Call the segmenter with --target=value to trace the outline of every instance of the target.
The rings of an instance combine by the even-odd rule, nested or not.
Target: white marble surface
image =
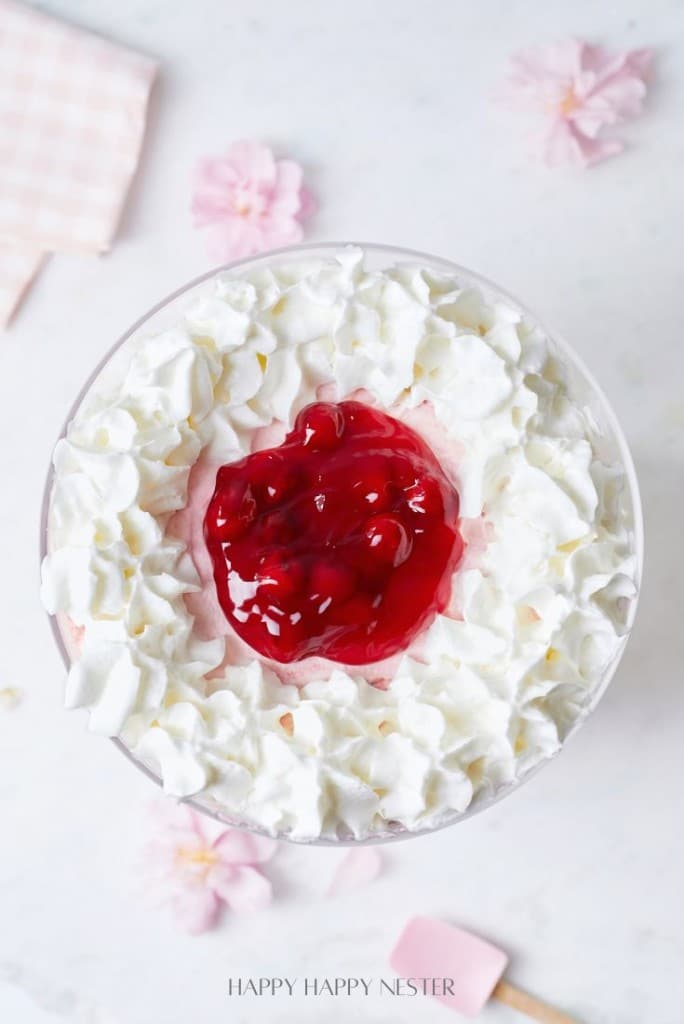
[[[477,928],[512,952],[511,978],[571,1010],[585,1024],[680,1024],[684,1018],[681,795],[684,772],[681,597],[684,452],[684,351],[681,342],[684,244],[682,97],[684,89],[684,6],[680,0],[573,0],[427,0],[419,4],[398,0],[319,0],[169,3],[165,0],[46,0],[44,7],[159,56],[162,66],[143,163],[118,243],[108,258],[57,257],[47,269],[13,329],[0,339],[0,564],[3,576],[0,686],[17,685],[25,694],[17,710],[0,709],[0,1021],[7,1024],[160,1024],[319,1021],[324,1005],[314,1000],[229,1000],[226,979],[239,974],[388,976],[387,954],[404,921],[414,913],[436,914]],[[151,787],[106,741],[87,735],[84,717],[60,710],[62,668],[37,596],[38,517],[49,452],[72,399],[95,362],[125,328],[161,296],[206,268],[203,244],[189,218],[190,176],[195,159],[243,136],[262,138],[304,162],[321,204],[310,238],[363,238],[425,249],[474,267],[512,290],[576,345],[600,378],[626,428],[641,478],[647,523],[647,572],[636,630],[619,674],[595,715],[559,759],[504,804],[452,830],[391,848],[381,880],[336,902],[322,896],[339,852],[285,848],[272,868],[279,897],[260,917],[226,919],[222,929],[198,939],[180,934],[161,910],[147,906],[136,874]],[[656,46],[658,75],[647,116],[624,131],[632,145],[626,156],[586,173],[545,171],[526,156],[526,125],[490,102],[509,51],[570,32],[621,46]],[[446,1021],[450,1012],[431,1002],[383,998],[325,1003],[328,1021]],[[504,1008],[490,1007],[481,1019],[496,1024],[519,1020]]]

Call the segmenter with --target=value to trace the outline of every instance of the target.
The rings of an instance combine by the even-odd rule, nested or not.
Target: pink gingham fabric
[[[20,304],[23,297],[41,266],[45,258],[44,253],[36,249],[32,243],[13,242],[0,240],[0,326],[8,322]]]
[[[0,0],[0,322],[11,314],[44,253],[62,250],[100,252],[109,249],[137,165],[144,132],[148,97],[156,69],[156,62],[11,0]]]

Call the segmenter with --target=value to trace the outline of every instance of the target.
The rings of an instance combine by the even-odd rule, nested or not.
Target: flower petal
[[[241,140],[232,144],[228,149],[226,156],[227,161],[243,181],[258,181],[273,185],[276,179],[276,164],[271,150],[261,143],[247,140]]]
[[[186,886],[179,887],[172,897],[171,904],[175,916],[180,925],[191,934],[198,934],[212,928],[216,923],[219,915],[220,903],[218,895],[205,885],[191,884]]]
[[[640,48],[640,49],[629,51],[626,55],[626,64],[633,75],[635,75],[643,80],[647,79],[650,74],[653,60],[654,52],[651,48]]]
[[[226,263],[252,255],[263,249],[261,229],[244,217],[231,215],[220,221],[216,221],[211,225],[208,235],[208,249],[210,257],[218,263]]]
[[[213,849],[218,855],[222,863],[235,865],[264,863],[274,855],[278,848],[278,843],[273,839],[234,829],[230,829],[218,836],[213,845]]]
[[[303,236],[303,230],[299,221],[293,218],[284,218],[280,220],[269,220],[263,223],[261,233],[261,242],[260,251],[266,250],[299,243]]]
[[[287,216],[292,217],[297,215],[301,206],[300,195],[303,173],[301,167],[293,161],[287,160],[282,160],[277,163],[276,180],[271,197],[270,206],[270,213],[277,217]]]
[[[587,45],[584,52],[583,61],[583,67],[594,74],[596,81],[599,86],[608,79],[619,74],[626,74],[644,80],[649,73],[652,64],[653,52],[650,48],[645,48],[613,54],[609,54],[602,46]]]
[[[240,912],[249,912],[262,909],[270,903],[272,898],[272,887],[270,881],[255,868],[247,866],[234,866],[221,864],[213,868],[207,876],[207,885],[234,910]]]
[[[644,81],[624,71],[614,75],[596,88],[587,96],[574,119],[578,124],[583,117],[595,118],[606,124],[612,124],[640,114],[647,91]]]
[[[239,182],[239,178],[233,166],[225,159],[203,159],[198,165],[195,176],[195,190],[192,201],[191,208],[196,226],[203,226],[230,213],[232,209],[232,198],[234,190]]]
[[[573,37],[569,37],[543,48],[540,63],[546,68],[547,72],[559,76],[575,77],[581,73],[583,66],[587,47],[587,43]]]
[[[596,139],[585,136],[569,121],[558,119],[552,126],[546,138],[545,147],[545,158],[548,166],[554,167],[566,163],[589,167],[622,151],[624,145],[616,139]]]
[[[550,78],[571,80],[582,71],[585,44],[573,38],[569,38],[547,46],[531,47],[516,54],[511,58],[510,67],[515,79],[527,85],[542,82]]]
[[[151,820],[154,826],[157,841],[169,841],[175,845],[186,844],[191,845],[196,842],[206,843],[206,837],[200,817],[194,809],[189,806],[170,797],[164,797],[149,803],[148,807]]]
[[[382,867],[382,858],[379,850],[375,847],[360,847],[350,851],[339,864],[333,876],[328,892],[331,897],[368,883],[378,876]]]
[[[316,213],[318,206],[316,198],[307,187],[301,187],[299,196],[300,202],[300,208],[296,217],[302,224]]]

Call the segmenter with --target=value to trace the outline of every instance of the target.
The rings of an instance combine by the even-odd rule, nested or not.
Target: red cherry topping
[[[301,411],[295,422],[295,430],[303,433],[302,444],[313,451],[322,451],[334,448],[337,444],[342,435],[344,427],[344,418],[339,406],[334,404],[321,402],[310,405]]]
[[[217,538],[221,541],[234,541],[246,531],[257,515],[257,505],[248,482],[238,477],[232,477],[225,474],[225,467],[220,471],[217,486],[218,500],[215,501],[214,512],[214,531]]]
[[[282,663],[316,655],[347,664],[365,664],[388,657],[407,647],[449,602],[452,576],[465,548],[459,530],[459,496],[426,443],[411,429],[385,413],[351,400],[337,404],[315,403],[300,411],[293,429],[280,447],[254,454],[218,470],[216,488],[205,517],[204,530],[221,607],[236,632],[259,653]]]
[[[405,496],[409,506],[412,511],[428,516],[440,514],[442,507],[442,496],[437,482],[429,477],[422,477],[413,484],[405,489]]]
[[[380,514],[370,518],[367,523],[365,531],[370,557],[395,568],[404,563],[410,555],[413,545],[412,539],[398,514]]]

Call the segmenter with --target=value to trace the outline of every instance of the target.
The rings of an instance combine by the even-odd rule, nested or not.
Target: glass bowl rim
[[[214,267],[174,290],[140,317],[110,346],[89,375],[69,409],[56,442],[65,437],[70,423],[97,378],[116,352],[140,329],[167,306],[221,274],[243,270],[281,258],[334,253],[351,248],[386,256],[393,263],[411,260],[428,268],[452,274],[469,286],[480,287],[485,294],[504,300],[542,330],[549,341],[584,381],[596,399],[619,452],[620,463],[624,471],[632,514],[633,552],[636,559],[635,595],[630,604],[628,624],[613,657],[586,707],[572,724],[555,753],[494,792],[477,796],[463,812],[452,812],[436,825],[414,830],[404,829],[372,834],[361,839],[295,838],[283,832],[274,836],[265,829],[247,822],[229,820],[201,802],[199,795],[180,798],[180,802],[228,827],[300,845],[331,847],[349,847],[384,844],[436,833],[459,823],[495,805],[533,778],[543,767],[556,758],[596,708],[615,675],[633,628],[641,592],[644,558],[644,531],[643,510],[638,480],[631,452],[620,422],[600,384],[574,347],[555,331],[551,331],[527,306],[501,286],[485,276],[451,260],[409,248],[374,242],[347,241],[306,242],[271,250]],[[54,467],[51,455],[43,490],[39,545],[41,567],[48,552],[47,546],[50,503],[54,481]],[[163,786],[162,779],[132,753],[119,737],[110,737],[111,741],[137,768],[159,787]],[[72,664],[56,617],[47,613],[55,642],[67,672]]]

